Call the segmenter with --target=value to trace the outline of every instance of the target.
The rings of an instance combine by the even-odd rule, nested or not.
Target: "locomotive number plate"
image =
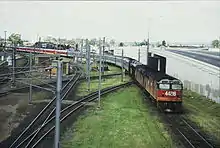
[[[176,91],[166,91],[165,94],[167,96],[176,96]]]

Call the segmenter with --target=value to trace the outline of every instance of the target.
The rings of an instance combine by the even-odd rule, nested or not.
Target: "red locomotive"
[[[158,108],[162,109],[164,111],[168,110],[172,110],[174,112],[181,112],[182,110],[182,96],[183,86],[182,82],[178,79],[166,74],[166,58],[162,57],[158,55],[154,55],[154,57],[149,56],[149,62],[148,66],[142,64],[134,60],[130,63],[130,73],[137,82],[147,91],[149,95],[156,104]]]

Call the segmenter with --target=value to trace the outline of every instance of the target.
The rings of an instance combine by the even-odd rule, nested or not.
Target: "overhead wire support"
[[[81,63],[82,63],[83,51],[83,38],[81,41],[81,53],[80,51],[81,55]]]
[[[57,62],[57,81],[56,96],[56,116],[55,131],[55,148],[60,148],[60,116],[61,100],[61,95],[62,79],[62,63],[59,59]]]
[[[86,40],[86,72],[87,86],[89,92],[90,90],[90,46],[87,38]]]
[[[102,52],[101,39],[99,39],[99,83],[98,87],[99,91],[98,92],[98,108],[100,108],[100,101],[101,97],[100,99],[101,95],[101,69],[102,63],[101,65],[102,61]]]
[[[102,75],[104,75],[105,69],[105,54],[104,56],[105,50],[105,37],[103,37],[103,49],[102,53],[103,51],[102,64]],[[104,81],[105,81],[104,77],[103,80]]]
[[[32,100],[32,76],[31,72],[32,68],[32,52],[30,52],[29,55],[29,78],[30,76],[29,84],[30,82],[29,87],[29,100],[28,98],[29,104],[30,104]]]
[[[124,60],[124,50],[122,48],[122,54],[121,58],[122,56],[121,63],[121,71],[122,69],[121,74],[121,80],[123,83],[123,72],[124,62],[123,58]]]
[[[16,87],[15,84],[15,74],[16,60],[16,52],[15,54],[16,50],[16,46],[14,47],[13,48],[12,61],[12,83],[11,87],[13,88]]]
[[[138,50],[138,62],[140,62],[140,47]]]

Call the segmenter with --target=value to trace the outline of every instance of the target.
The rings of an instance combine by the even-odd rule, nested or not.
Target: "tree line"
[[[81,40],[82,38],[71,39],[61,38],[56,38],[51,36],[47,36],[42,40],[40,36],[37,42],[45,42],[57,44],[62,44],[62,45],[66,44],[71,45],[81,44]],[[17,33],[12,33],[7,39],[7,45],[14,46],[23,46],[25,42],[29,42],[27,40],[23,40],[21,37],[21,34]],[[93,46],[98,46],[99,44],[99,39],[95,38],[91,38],[93,39],[88,39],[89,44]],[[116,45],[116,41],[114,39],[110,39],[105,42],[105,44],[107,47],[114,46]],[[0,46],[4,46],[5,44],[5,39],[0,37]],[[84,40],[84,45],[85,43],[85,38]]]

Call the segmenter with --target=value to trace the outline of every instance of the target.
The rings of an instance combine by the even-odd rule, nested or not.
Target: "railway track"
[[[36,125],[44,124],[41,122],[45,120],[52,115],[55,110],[55,103],[56,97],[53,97],[49,103],[43,108],[27,127],[23,130],[17,135],[15,135],[12,137],[10,137],[9,142],[5,142],[8,143],[10,143],[10,147],[9,144],[7,147],[13,148],[17,147],[16,145],[26,138],[28,134],[29,133],[33,132],[38,126]],[[69,92],[75,85],[77,81],[81,75],[81,73],[79,74],[77,74],[70,79],[71,80],[67,82],[63,88],[62,86],[61,95],[62,99],[63,99],[67,96]],[[4,146],[4,143],[3,144]]]
[[[0,67],[0,84],[4,84],[8,82],[10,80],[11,80],[10,76],[14,73],[10,72],[12,71],[12,67],[10,67],[6,65],[2,67]],[[29,60],[26,58],[20,58],[15,60],[25,60],[25,61],[24,65],[18,65],[20,66],[24,66],[22,67],[15,67],[15,73],[13,74],[17,75],[24,74],[28,72],[30,72],[26,70],[29,69]]]
[[[55,114],[54,116],[50,115],[44,122],[43,124],[39,126],[39,128],[34,131],[26,138],[20,143],[19,143],[17,147],[19,146],[30,147],[34,148],[35,147],[42,142],[47,135],[54,130],[55,126],[54,127]],[[80,100],[73,103],[61,110],[60,121],[61,123],[75,112],[86,105],[89,102],[91,102],[98,98],[98,91],[96,91],[81,98]],[[131,82],[130,82],[116,86],[111,87],[101,90],[101,95],[105,95],[106,94],[114,91],[118,89],[129,85],[133,83]]]
[[[28,132],[26,131],[21,134],[19,136],[12,144],[10,147],[11,148],[16,148],[23,147],[27,148],[32,147],[32,148],[37,146],[49,133],[53,131],[55,127],[54,125],[55,115],[53,115],[53,113],[55,110],[55,108],[53,108],[53,110],[47,115],[45,120],[40,124],[38,124],[37,128],[35,128],[32,130]],[[67,106],[63,109],[61,111],[60,119],[61,123],[75,112],[86,105],[87,102],[90,102],[95,100],[98,96],[98,91],[95,91],[83,97],[79,100]],[[101,95],[105,95],[106,94],[114,91],[118,89],[129,85],[133,83],[131,82],[130,82],[116,86],[111,87],[101,90]],[[67,94],[69,92],[67,91],[65,94]],[[24,135],[25,132],[28,133]],[[62,98],[63,100],[65,95]],[[23,136],[22,138],[20,137]]]
[[[189,148],[214,148],[214,146],[203,137],[189,122],[180,115],[176,114],[167,114],[166,117],[167,120],[170,125],[172,125],[172,128],[174,128],[181,138],[181,140],[186,147]]]
[[[184,118],[181,114],[182,113],[164,113],[163,110],[157,109],[158,115],[162,117],[171,129],[175,134],[176,137],[178,134],[178,137],[183,144],[186,148],[215,148],[215,146],[211,143],[201,134]],[[149,94],[147,93],[145,89],[144,89],[138,84],[137,84],[142,91],[144,96],[147,98],[149,98]],[[149,99],[148,102],[149,103],[154,106],[156,107],[155,103],[153,102]]]

